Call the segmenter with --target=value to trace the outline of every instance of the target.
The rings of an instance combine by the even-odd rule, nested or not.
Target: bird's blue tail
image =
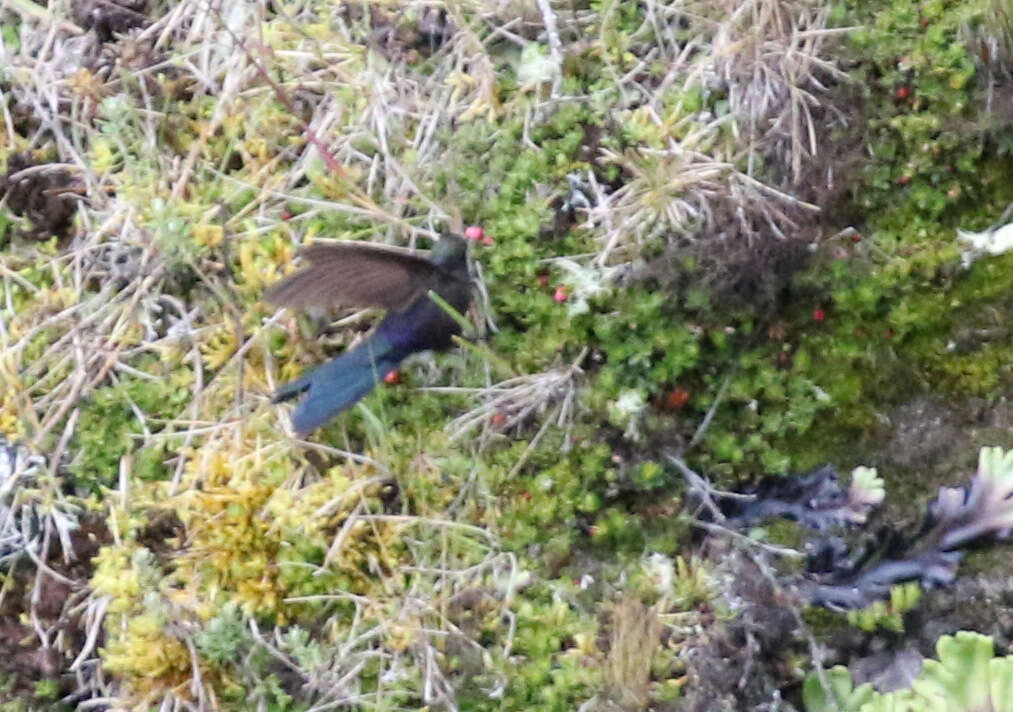
[[[307,392],[305,400],[298,404],[292,415],[292,421],[295,431],[300,435],[306,435],[358,401],[372,389],[378,380],[397,367],[404,355],[397,354],[388,340],[375,333],[372,337],[335,359],[326,363],[279,388],[274,398],[276,402]]]

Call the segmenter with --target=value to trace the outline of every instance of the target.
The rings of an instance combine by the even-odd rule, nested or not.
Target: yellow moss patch
[[[14,394],[8,389],[0,399],[0,436],[5,437],[9,441],[17,441],[26,434],[22,425]],[[6,378],[2,382],[6,384]]]
[[[179,640],[166,634],[163,620],[153,614],[145,614],[127,619],[125,632],[121,635],[112,638],[103,651],[104,667],[110,672],[123,675],[132,680],[135,687],[147,687],[152,691],[159,687],[172,688],[190,678],[191,660],[186,646]]]
[[[131,543],[102,548],[94,560],[96,567],[91,583],[95,596],[110,598],[104,625],[106,641],[101,653],[106,671],[122,677],[131,698],[149,701],[190,680],[192,661],[187,647],[171,630],[167,623],[170,619],[177,628],[188,615],[161,596],[159,581],[161,574],[151,553],[143,547]]]
[[[223,322],[215,327],[208,338],[200,344],[200,349],[205,365],[212,370],[217,369],[227,363],[238,347],[237,337],[233,326]]]
[[[194,241],[205,247],[217,247],[224,241],[224,229],[221,225],[207,224],[200,224],[193,227]]]

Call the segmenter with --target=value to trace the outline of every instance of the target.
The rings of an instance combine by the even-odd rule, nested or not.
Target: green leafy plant
[[[907,583],[893,586],[890,591],[888,600],[876,600],[864,608],[848,612],[848,623],[866,631],[872,631],[878,628],[900,632],[904,631],[903,615],[916,608],[921,598],[921,589],[919,584],[914,582]]]
[[[937,710],[1007,712],[1013,709],[1013,657],[995,658],[992,638],[973,632],[961,631],[953,635],[942,636],[936,644],[938,659],[925,659],[921,672],[909,688],[884,694],[876,693],[868,682],[854,689],[847,669],[840,665],[826,672],[828,686],[824,688],[817,673],[809,673],[803,687],[803,701],[807,712],[921,712],[925,710]]]

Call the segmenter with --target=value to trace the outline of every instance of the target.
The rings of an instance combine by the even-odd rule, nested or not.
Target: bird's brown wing
[[[374,306],[397,309],[437,285],[439,269],[430,260],[391,249],[364,243],[347,242],[312,245],[301,250],[299,255],[310,261],[310,265],[273,286],[265,294],[266,299],[278,305],[297,308],[338,305],[363,307]]]

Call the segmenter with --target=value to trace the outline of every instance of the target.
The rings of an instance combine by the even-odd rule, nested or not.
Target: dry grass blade
[[[551,406],[558,406],[556,422],[557,427],[563,427],[572,417],[579,379],[583,372],[580,366],[586,354],[586,348],[570,365],[539,373],[514,377],[485,388],[469,389],[451,388],[430,390],[473,393],[481,403],[448,424],[446,428],[453,440],[458,440],[476,428],[490,423],[495,415],[502,416],[502,421],[496,427],[506,430],[518,427],[535,415],[543,413]]]
[[[755,144],[769,146],[786,140],[788,144],[788,160],[795,182],[801,178],[803,161],[817,155],[819,125],[813,111],[832,110],[832,106],[818,98],[817,94],[825,89],[827,80],[844,81],[847,76],[821,55],[828,37],[848,32],[850,28],[826,29],[829,7],[816,7],[802,0],[748,0],[744,3],[726,0],[712,6],[716,17],[712,40],[711,58],[713,70],[727,89],[733,116],[746,123],[746,132]]]
[[[648,690],[654,653],[659,649],[662,624],[656,609],[647,607],[636,598],[627,598],[614,605],[610,647],[604,671],[606,694],[624,710],[644,710],[649,702]]]

